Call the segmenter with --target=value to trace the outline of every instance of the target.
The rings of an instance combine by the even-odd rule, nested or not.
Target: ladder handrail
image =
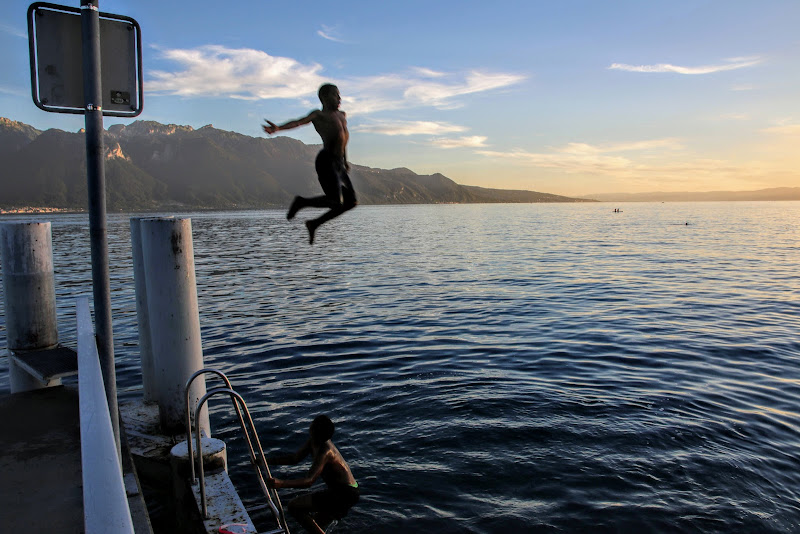
[[[192,440],[192,431],[189,394],[191,385],[195,379],[204,374],[211,373],[216,375],[221,378],[229,389],[233,389],[231,382],[225,374],[217,369],[207,368],[198,371],[193,374],[186,383],[185,390],[186,425],[187,435],[188,457],[190,458],[191,476],[191,483],[194,484],[197,482],[193,457],[194,459]],[[241,420],[242,416],[238,404],[234,403],[235,408],[238,416]],[[195,427],[199,434],[199,423]]]
[[[290,534],[282,506],[276,489],[267,487],[261,469],[263,468],[268,478],[272,477],[251,415],[243,398],[231,388],[219,387],[210,390],[199,400],[195,412],[195,426],[199,429],[199,418],[203,405],[213,396],[220,394],[225,394],[229,395],[236,409],[247,444],[251,463],[255,468],[259,484],[278,523],[285,533]],[[196,432],[197,460],[199,465],[202,514],[204,518],[208,517],[205,487],[204,468],[202,458],[201,432]],[[242,410],[246,416],[256,444],[258,448],[258,458],[248,432]],[[191,457],[191,463],[194,464],[195,459]]]

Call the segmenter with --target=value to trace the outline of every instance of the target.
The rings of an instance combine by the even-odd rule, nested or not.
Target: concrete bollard
[[[214,438],[205,438],[201,438],[203,466],[206,474],[211,474],[223,470],[227,471],[227,457],[226,444],[221,440]],[[179,479],[184,480],[189,479],[191,470],[189,462],[196,462],[197,451],[194,450],[195,458],[189,459],[187,442],[185,440],[173,446],[170,452],[170,459],[173,471]]]
[[[154,368],[148,308],[147,307],[146,276],[141,238],[141,225],[139,221],[153,217],[131,217],[130,223],[132,255],[135,289],[138,328],[140,360],[142,376],[144,402],[155,402],[157,398],[156,378]]]
[[[167,434],[185,433],[185,386],[190,377],[197,371],[203,368],[202,348],[196,285],[191,227],[191,220],[187,218],[161,218],[140,220],[141,241],[145,270],[147,300],[154,373],[156,380],[156,397],[162,429]],[[206,394],[205,380],[197,379],[193,384],[189,394],[191,408]],[[207,408],[201,412],[199,431],[204,431],[206,436],[211,436]]]
[[[170,465],[171,469],[173,497],[175,501],[175,518],[178,532],[195,532],[199,530],[194,525],[202,524],[203,520],[200,516],[199,504],[195,500],[192,486],[197,484],[198,480],[191,480],[191,471],[190,462],[196,459],[189,459],[187,441],[182,441],[174,446],[170,451]],[[227,456],[226,445],[223,441],[213,438],[202,438],[202,460],[206,476],[227,470]]]
[[[9,352],[20,352],[54,348],[58,343],[51,227],[51,222],[15,222],[0,224],[0,255],[2,259],[2,266],[6,321],[7,345]],[[10,383],[12,393],[46,387],[17,366],[9,357]]]

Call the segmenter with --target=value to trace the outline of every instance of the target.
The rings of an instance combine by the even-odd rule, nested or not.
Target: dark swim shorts
[[[318,155],[315,161],[315,166],[319,181],[325,195],[333,202],[340,205],[351,206],[356,204],[356,199],[354,190],[345,166],[345,162],[343,158],[334,156],[328,151],[323,149]]]
[[[335,519],[339,520],[346,516],[350,508],[358,502],[360,494],[359,489],[346,485],[338,485],[334,487],[328,487],[321,491],[313,493],[311,497],[312,504],[312,508],[316,511],[326,514]]]

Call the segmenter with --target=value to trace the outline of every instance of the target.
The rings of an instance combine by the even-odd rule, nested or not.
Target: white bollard
[[[51,222],[15,222],[0,225],[0,255],[2,259],[3,284],[5,299],[7,345],[9,352],[21,352],[51,348],[57,345],[58,340],[51,230]],[[19,367],[9,357],[10,387],[12,393],[45,387]]]
[[[140,358],[143,388],[143,402],[155,402],[157,398],[156,380],[154,369],[149,318],[147,303],[146,277],[141,237],[141,220],[153,217],[132,217],[130,221],[131,241],[136,301]]]
[[[140,220],[141,239],[145,270],[147,300],[154,371],[156,379],[156,393],[162,429],[165,433],[174,434],[185,432],[185,399],[184,394],[186,383],[195,372],[203,368],[203,359],[194,263],[191,220],[187,218],[158,218]],[[206,392],[205,379],[194,380],[190,393],[190,405],[193,409]],[[210,426],[205,406],[200,419],[200,430],[210,437]]]

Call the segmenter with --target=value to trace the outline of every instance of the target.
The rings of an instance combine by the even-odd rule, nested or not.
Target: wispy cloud
[[[20,87],[8,86],[4,85],[0,85],[0,93],[16,96],[22,97],[26,96],[30,96],[30,88],[25,89]]]
[[[538,167],[557,169],[570,173],[601,174],[617,176],[623,176],[632,172],[648,172],[649,166],[639,164],[630,156],[623,155],[632,152],[640,153],[651,151],[675,150],[683,147],[678,139],[671,138],[602,145],[592,145],[584,143],[570,143],[547,152],[532,152],[519,150],[505,151],[496,151],[482,150],[478,153],[489,157],[523,163]]]
[[[335,27],[324,25],[323,24],[321,29],[317,31],[317,35],[327,40],[339,43],[346,43],[347,41],[342,38],[338,27]]]
[[[776,134],[790,136],[800,136],[800,124],[782,124],[782,125],[766,128],[761,131],[771,134]]]
[[[507,88],[523,81],[527,78],[520,74],[471,71],[466,73],[440,72],[417,67],[405,73],[356,78],[347,81],[352,97],[348,102],[348,109],[355,113],[373,113],[378,111],[393,110],[415,107],[433,107],[439,109],[455,109],[464,106],[463,97],[470,95]]]
[[[412,71],[417,73],[420,76],[430,78],[437,78],[446,77],[448,73],[433,70],[428,68],[422,67],[413,67]]]
[[[626,158],[618,156],[608,156],[601,153],[589,151],[582,153],[571,150],[559,150],[547,153],[538,153],[519,150],[505,151],[498,151],[482,150],[477,152],[488,157],[521,163],[543,168],[558,169],[569,173],[616,174],[632,166],[633,162]]]
[[[173,72],[161,70],[150,71],[146,90],[158,93],[188,97],[211,96],[221,96],[251,100],[278,98],[299,98],[314,93],[324,81],[320,74],[322,66],[318,64],[303,64],[290,58],[272,56],[262,51],[251,49],[232,49],[216,45],[207,45],[192,49],[173,49],[161,50],[161,58],[175,62],[180,67]]]
[[[483,136],[465,136],[467,137],[451,138],[440,138],[432,140],[432,144],[437,147],[446,149],[455,148],[480,148],[486,146],[487,137]]]
[[[734,121],[748,120],[751,118],[749,114],[745,113],[729,113],[720,115],[720,119],[727,120],[736,120]]]
[[[621,63],[614,63],[607,68],[614,70],[619,70],[631,72],[646,73],[675,73],[689,75],[700,75],[740,69],[755,66],[764,60],[756,55],[751,57],[740,57],[727,59],[724,63],[712,65],[697,66],[693,67],[668,64],[664,63],[651,65],[633,65]]]
[[[453,98],[455,97],[503,88],[520,82],[525,78],[515,74],[491,73],[474,71],[469,73],[461,80],[450,83],[418,80],[404,91],[405,99],[437,107],[451,107]]]
[[[8,34],[18,38],[27,39],[28,37],[27,32],[18,29],[14,27],[4,23],[0,23],[0,32]]]
[[[650,151],[656,149],[676,150],[684,147],[683,143],[678,138],[663,138],[657,139],[600,145],[596,147],[590,145],[586,145],[599,152],[611,153],[645,151]]]
[[[437,137],[466,131],[466,127],[441,122],[423,121],[373,121],[366,124],[359,125],[351,129],[360,133],[369,133],[393,136],[414,136],[419,135],[433,137],[429,142],[432,146],[445,149],[458,148],[481,148],[486,146],[487,136]]]
[[[323,66],[317,63],[305,64],[291,58],[272,56],[263,51],[251,49],[233,49],[218,45],[206,45],[191,49],[159,49],[161,59],[173,62],[177,67],[173,70],[153,70],[148,73],[147,90],[160,94],[188,97],[223,97],[255,100],[276,98],[301,99],[313,98],[319,85],[327,81],[339,84],[343,98],[343,108],[351,115],[375,113],[381,111],[406,109],[414,107],[433,107],[439,109],[453,109],[464,105],[463,99],[470,95],[507,88],[524,80],[525,76],[519,74],[473,70],[465,73],[436,71],[422,67],[413,67],[404,72],[333,80],[323,77]]]
[[[522,164],[540,169],[591,180],[595,183],[599,180],[608,180],[638,189],[658,188],[662,190],[669,190],[690,188],[698,190],[717,188],[722,177],[730,184],[741,184],[742,189],[752,186],[765,171],[765,167],[757,162],[742,164],[718,159],[694,157],[684,154],[679,158],[663,153],[659,158],[655,152],[648,155],[629,151],[616,153],[615,151],[624,147],[643,146],[655,146],[662,143],[652,142],[622,144],[610,147],[602,147],[577,143],[572,143],[548,152],[531,152],[519,150],[509,152],[482,150],[475,151],[498,162],[506,161],[515,165]],[[672,141],[661,140],[666,148],[672,146]]]
[[[440,135],[448,133],[454,133],[466,131],[465,127],[444,123],[425,121],[384,121],[382,122],[374,122],[357,126],[353,130],[358,132],[371,133],[394,136],[427,135]]]

